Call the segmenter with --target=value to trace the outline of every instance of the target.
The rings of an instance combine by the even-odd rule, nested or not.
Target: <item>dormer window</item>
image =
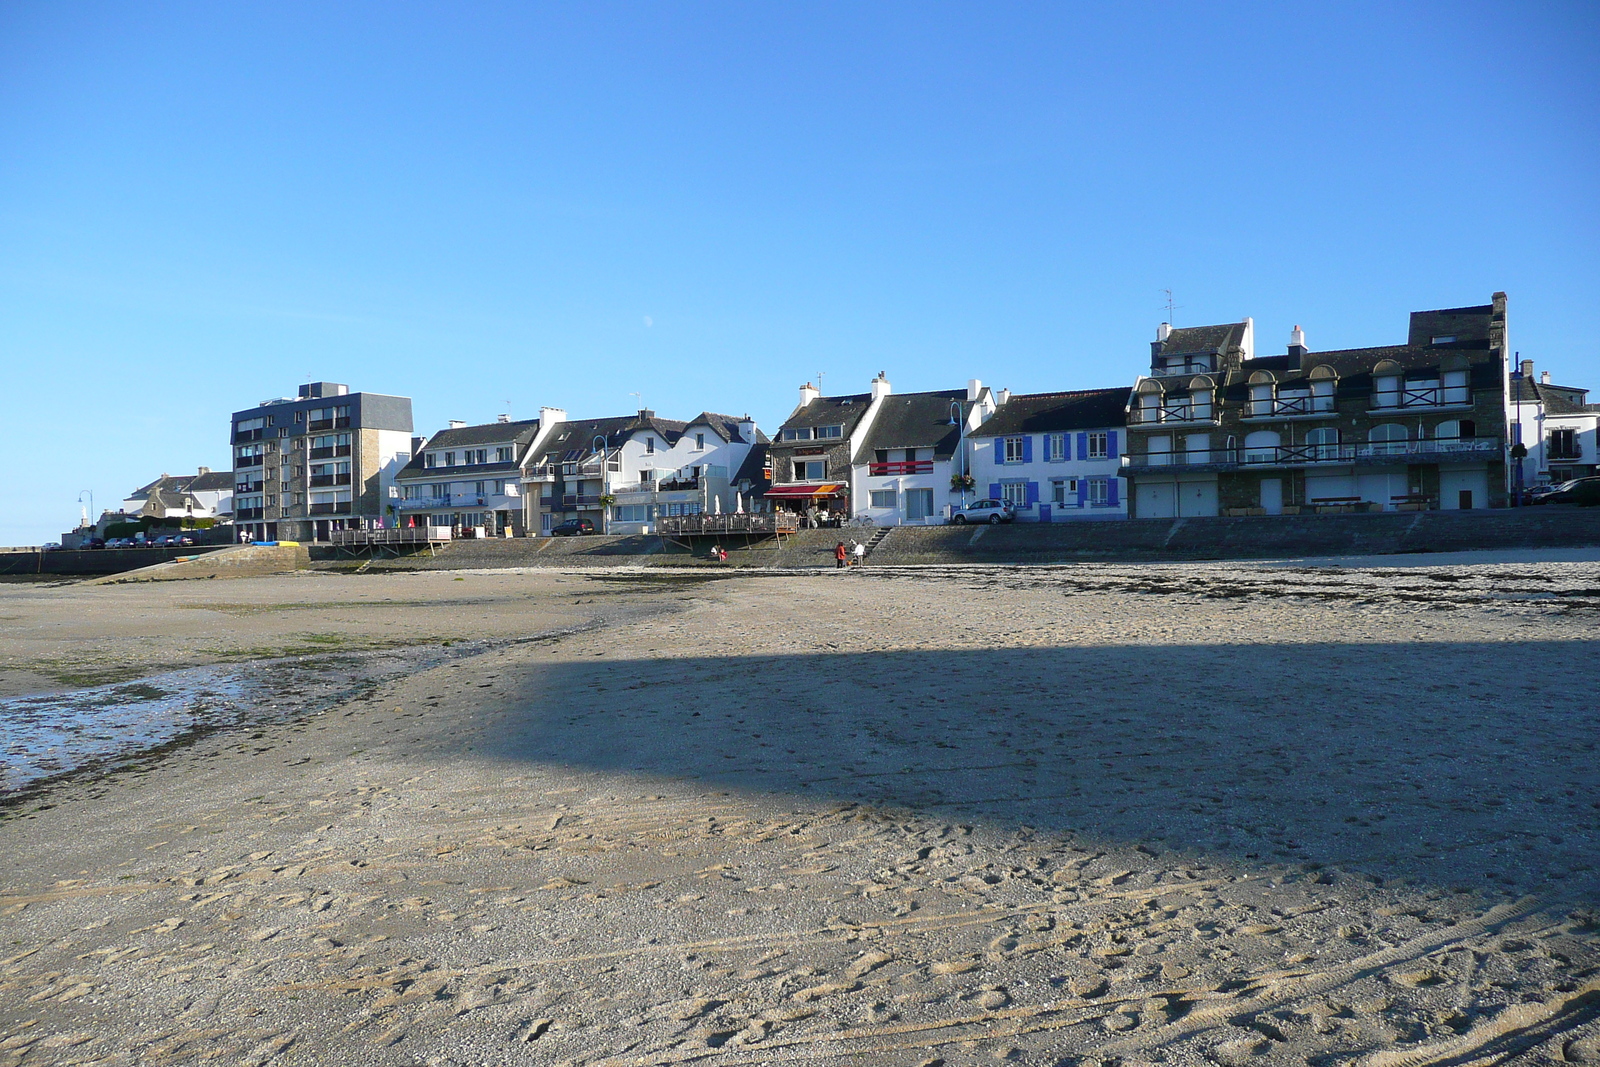
[[[1430,344],[1437,345],[1453,343],[1457,341],[1457,335],[1444,335],[1432,337]]]

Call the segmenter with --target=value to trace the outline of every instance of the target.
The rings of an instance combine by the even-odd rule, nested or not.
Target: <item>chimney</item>
[[[1297,370],[1301,369],[1303,357],[1308,354],[1303,331],[1299,325],[1295,325],[1292,331],[1288,349],[1288,365],[1290,370]]]
[[[641,421],[647,421],[655,418],[655,413],[652,409],[642,408],[638,412],[638,419]]]
[[[871,395],[874,402],[885,396],[890,395],[892,389],[884,371],[880,371],[878,375],[871,381]]]
[[[756,442],[757,423],[746,413],[738,422],[738,429],[742,440],[752,444]]]
[[[204,466],[198,466],[198,475],[203,476],[211,473],[211,468]]]
[[[1152,374],[1160,374],[1162,369],[1161,358],[1165,344],[1171,333],[1170,324],[1163,322],[1158,327],[1156,340],[1151,343]]]
[[[970,402],[977,402],[982,389],[982,382],[978,379],[970,379],[967,384],[967,400]]]
[[[1534,372],[1534,361],[1530,359],[1528,360],[1522,360],[1520,364],[1520,373],[1524,379],[1531,379]]]
[[[1551,376],[1549,371],[1544,371],[1540,373],[1540,380],[1541,384],[1548,385],[1551,383]]]
[[[411,452],[413,456],[420,452],[427,438],[419,436],[413,436],[411,439]]]
[[[541,406],[539,420],[541,429],[567,421],[567,412],[563,409]]]
[[[1007,403],[1011,396],[1010,390],[1007,387],[1000,390],[997,400],[998,405],[1002,406]]]
[[[1163,322],[1158,326],[1157,335],[1157,341],[1163,343],[1169,338],[1171,331],[1171,327],[1169,323]]]
[[[502,413],[497,416],[497,422],[502,424],[509,423],[511,420],[509,414]]]
[[[820,394],[819,390],[808,382],[800,387],[799,394],[799,407],[803,408],[807,406],[813,401],[819,398]]]
[[[460,420],[449,420],[448,424],[448,428],[453,430],[465,428],[468,424],[464,421]]]

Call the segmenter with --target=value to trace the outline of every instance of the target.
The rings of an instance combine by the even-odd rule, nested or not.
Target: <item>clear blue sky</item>
[[[1508,290],[1512,344],[1566,383],[1600,386],[1600,7],[1591,3],[1171,4],[685,4],[13,3],[0,6],[0,543],[39,543],[72,526],[82,488],[102,507],[160,473],[228,466],[227,414],[315,378],[414,397],[418,432],[556,405],[578,416],[624,413],[643,400],[665,416],[748,411],[770,430],[819,369],[827,392],[859,391],[882,368],[900,391],[955,387],[971,376],[1021,392],[1130,383],[1144,365],[1167,287],[1182,325],[1256,317],[1259,351],[1279,351],[1298,322],[1313,349],[1400,342],[1410,310],[1480,303]]]

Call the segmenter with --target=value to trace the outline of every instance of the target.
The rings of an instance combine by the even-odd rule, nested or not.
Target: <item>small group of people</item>
[[[724,546],[717,544],[712,547],[709,553],[709,559],[718,562],[727,562],[728,555]]]
[[[815,505],[810,505],[802,512],[806,528],[814,529],[831,527],[835,528],[840,527],[844,524],[846,517],[843,512],[833,513],[825,505],[819,508]]]
[[[858,566],[862,564],[866,551],[865,545],[852,539],[848,545],[843,541],[838,542],[834,551],[836,562],[836,569],[844,569],[850,566]]]

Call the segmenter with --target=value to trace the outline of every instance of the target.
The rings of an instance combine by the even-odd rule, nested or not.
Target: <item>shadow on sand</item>
[[[550,665],[539,669],[491,749],[500,758],[692,779],[723,788],[907,808],[943,818],[1028,826],[1110,843],[1150,842],[1241,862],[1325,865],[1453,887],[1594,899],[1600,892],[1594,827],[1600,823],[1600,715],[1594,667],[1600,642],[1418,644],[1195,645],[700,658]]]

